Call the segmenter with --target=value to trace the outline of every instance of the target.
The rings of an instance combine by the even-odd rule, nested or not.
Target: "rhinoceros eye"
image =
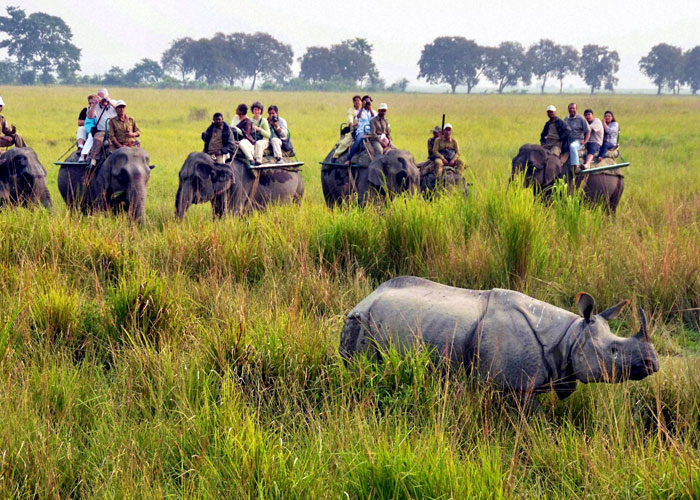
[[[619,350],[617,347],[613,346],[611,348],[611,354],[613,355],[613,359],[616,360],[618,359],[619,351]]]

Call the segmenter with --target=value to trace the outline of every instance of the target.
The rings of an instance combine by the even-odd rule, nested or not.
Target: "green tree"
[[[308,47],[305,53],[299,60],[301,66],[299,75],[301,79],[313,82],[322,82],[329,81],[339,74],[339,70],[335,56],[330,47]]]
[[[387,88],[388,91],[393,92],[405,92],[409,83],[410,83],[408,79],[404,78],[403,78],[399,80],[398,80],[392,84]]]
[[[662,43],[653,47],[648,54],[640,59],[639,63],[640,71],[650,78],[657,87],[657,95],[660,95],[663,87],[668,87],[675,94],[679,92],[681,83],[683,79],[684,68],[683,53],[681,48]]]
[[[124,85],[126,82],[126,76],[123,70],[120,67],[114,66],[101,78],[101,83],[105,85],[115,86]]]
[[[579,74],[591,89],[591,96],[598,89],[603,87],[607,90],[614,91],[614,86],[619,82],[615,75],[619,70],[619,66],[620,60],[617,51],[609,51],[607,47],[591,44],[583,47],[582,50],[579,70]]]
[[[148,58],[144,58],[125,74],[125,80],[127,84],[136,86],[145,85],[152,85],[159,82],[163,78],[164,74],[163,70],[157,61]]]
[[[562,47],[556,44],[552,40],[546,39],[542,39],[529,48],[526,55],[530,62],[533,75],[537,78],[541,80],[541,94],[544,94],[547,78],[551,76],[557,76],[558,65],[562,51]]]
[[[696,46],[684,54],[684,82],[688,84],[694,96],[700,88],[700,46]]]
[[[0,42],[0,48],[6,48],[10,56],[16,58],[19,65],[26,70],[41,74],[42,81],[48,83],[54,80],[56,74],[67,75],[73,74],[81,69],[79,63],[81,51],[72,42],[72,31],[61,18],[40,12],[27,16],[23,10],[17,7],[7,7],[8,16],[0,16],[0,33],[5,33],[8,37]]]
[[[7,59],[0,61],[0,84],[13,84],[18,82],[20,72],[20,68],[18,64],[13,61]]]
[[[291,46],[278,41],[272,36],[266,33],[259,32],[251,35],[246,35],[242,45],[241,60],[243,74],[247,77],[252,78],[251,90],[254,90],[258,78],[282,81],[291,74],[291,65],[293,61],[293,52]]]
[[[555,61],[555,65],[554,74],[560,84],[560,95],[563,91],[563,79],[570,74],[576,74],[577,72],[580,61],[578,50],[571,46],[560,46],[560,50]]]
[[[188,57],[188,53],[194,40],[188,37],[177,39],[172,41],[170,47],[161,55],[161,65],[164,71],[177,74],[181,79],[183,84],[186,84],[187,79],[187,75],[193,73],[192,60]]]
[[[454,94],[458,85],[467,85],[467,94],[478,84],[485,66],[485,49],[477,44],[472,40],[468,40],[463,37],[438,37],[431,43],[424,46],[418,65],[420,69],[418,77],[434,84],[445,83],[449,84]]]
[[[526,85],[531,84],[532,71],[530,63],[526,57],[523,46],[517,42],[502,42],[498,47],[492,48],[488,48],[486,52],[486,65],[484,73],[487,78],[498,87],[498,93],[502,93],[505,88],[510,86],[514,86],[521,82]]]

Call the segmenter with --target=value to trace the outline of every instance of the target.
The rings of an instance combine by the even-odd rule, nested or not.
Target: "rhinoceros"
[[[598,314],[593,314],[595,303],[591,295],[581,292],[577,296],[578,315],[515,291],[503,289],[469,290],[442,285],[422,278],[406,276],[386,281],[350,311],[345,321],[340,340],[340,353],[347,360],[357,353],[377,355],[391,346],[403,353],[421,344],[447,358],[452,365],[464,365],[468,371],[511,391],[522,402],[532,400],[531,395],[554,390],[561,400],[575,391],[578,382],[616,382],[629,379],[639,380],[658,371],[659,363],[657,353],[651,343],[643,310],[639,309],[641,325],[640,331],[632,337],[622,338],[611,333],[607,320],[614,319],[629,302],[625,300]]]

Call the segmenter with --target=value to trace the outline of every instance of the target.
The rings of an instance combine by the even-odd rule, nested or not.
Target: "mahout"
[[[403,353],[422,345],[456,366],[462,365],[472,374],[512,393],[521,405],[537,407],[533,395],[554,390],[561,400],[574,392],[578,383],[613,382],[642,379],[658,371],[659,359],[650,339],[644,312],[639,308],[641,326],[639,332],[628,338],[618,337],[611,332],[608,321],[616,318],[629,301],[625,300],[596,315],[594,299],[584,292],[576,296],[578,315],[515,291],[502,289],[470,290],[447,286],[417,277],[406,276],[395,278],[384,283],[353,308],[346,317],[340,340],[340,353],[347,360],[360,353],[376,358],[392,346]]]

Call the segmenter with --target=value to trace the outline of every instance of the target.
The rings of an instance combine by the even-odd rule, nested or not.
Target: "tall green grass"
[[[7,498],[511,498],[697,498],[700,494],[700,363],[697,355],[700,299],[700,162],[692,153],[699,139],[689,132],[700,111],[699,101],[606,96],[592,98],[592,108],[612,108],[623,122],[623,152],[633,165],[626,172],[626,190],[616,218],[558,191],[548,205],[508,180],[510,158],[522,143],[536,141],[547,100],[539,97],[433,96],[378,96],[391,104],[395,142],[423,159],[424,135],[437,123],[434,109],[447,109],[469,164],[470,197],[448,193],[431,201],[401,197],[381,206],[325,208],[316,163],[332,145],[349,96],[275,93],[263,94],[264,103],[277,103],[294,129],[295,145],[305,164],[306,195],[301,207],[273,207],[265,213],[213,221],[209,206],[195,206],[181,223],[173,219],[177,173],[187,153],[201,147],[198,136],[214,110],[229,114],[239,101],[250,102],[250,93],[153,91],[112,88],[113,95],[128,99],[154,164],[144,226],[132,224],[124,217],[68,214],[55,187],[56,169],[49,165],[72,138],[75,114],[64,103],[82,104],[87,89],[48,88],[41,115],[52,117],[41,131],[31,129],[38,109],[28,88],[3,89],[6,118],[15,123],[47,167],[55,211],[16,209],[0,211],[0,498]],[[510,287],[573,311],[575,293],[585,289],[597,299],[599,310],[625,297],[646,308],[662,371],[647,380],[616,385],[583,385],[566,401],[541,395],[542,414],[524,418],[511,406],[507,396],[446,366],[423,350],[403,357],[391,351],[379,362],[361,360],[346,366],[336,352],[345,313],[385,279],[409,273],[468,288]],[[631,307],[612,327],[627,336],[639,323]],[[668,120],[660,137],[658,119],[676,113],[677,120]],[[186,104],[163,108],[163,101]]]

